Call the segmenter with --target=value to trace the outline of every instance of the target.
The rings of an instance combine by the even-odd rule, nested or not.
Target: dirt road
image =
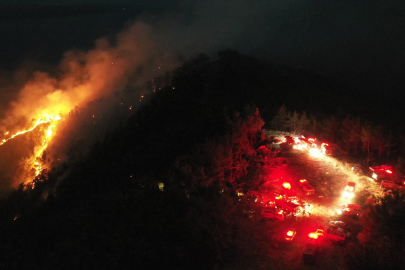
[[[300,199],[308,204],[307,211],[302,215],[286,217],[284,221],[278,221],[274,219],[266,220],[268,228],[268,240],[271,244],[266,252],[268,258],[262,262],[258,262],[254,269],[347,269],[345,263],[345,252],[347,252],[347,245],[357,245],[358,241],[356,237],[361,228],[357,223],[356,217],[339,216],[336,211],[342,203],[355,203],[363,206],[370,194],[378,195],[379,191],[378,185],[368,177],[355,175],[348,164],[344,161],[340,161],[333,157],[327,156],[313,157],[306,150],[284,149],[280,154],[287,161],[287,165],[263,165],[263,172],[265,180],[281,187],[283,182],[289,182],[292,188],[288,192],[295,194]],[[303,263],[302,254],[310,232],[316,231],[319,226],[326,226],[331,220],[342,220],[348,225],[350,235],[344,245],[337,244],[326,240],[320,240],[321,250],[314,266],[309,266]],[[356,182],[356,189],[354,199],[342,199],[342,193],[348,181]],[[299,184],[299,179],[306,179],[315,189],[315,194],[306,196]],[[297,232],[295,239],[289,244],[282,240],[288,228],[295,228]]]

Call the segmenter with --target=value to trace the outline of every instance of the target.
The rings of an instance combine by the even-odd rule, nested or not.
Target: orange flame
[[[34,154],[31,158],[26,161],[26,166],[29,167],[34,168],[35,172],[35,176],[38,176],[43,169],[45,168],[43,163],[40,158],[43,156],[44,152],[47,148],[50,140],[55,133],[56,125],[57,121],[61,120],[61,116],[59,114],[51,115],[44,113],[41,117],[40,116],[33,126],[28,129],[15,132],[14,134],[5,139],[0,142],[0,146],[4,144],[8,141],[20,135],[25,134],[34,130],[41,125],[47,124],[49,125],[44,132],[44,139],[40,145],[34,149]],[[28,178],[24,182],[32,181],[32,179]],[[8,130],[5,135],[9,134]]]
[[[3,144],[11,139],[12,139],[19,135],[27,133],[32,131],[37,127],[42,124],[50,123],[50,122],[54,121],[58,121],[61,119],[60,115],[50,115],[44,114],[43,116],[39,118],[35,124],[30,128],[26,130],[20,131],[17,132],[8,138],[7,139],[3,139],[0,143],[0,145],[4,145]],[[9,133],[8,130],[5,134],[6,135],[10,134]]]

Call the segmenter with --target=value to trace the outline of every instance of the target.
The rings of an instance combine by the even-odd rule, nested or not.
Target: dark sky
[[[229,48],[263,57],[275,63],[312,70],[366,90],[378,90],[385,94],[400,94],[405,81],[403,74],[405,67],[405,16],[404,1],[388,0],[369,0],[365,1],[341,0],[260,0],[255,1],[241,0],[208,0],[204,1],[186,0],[171,1],[155,0],[118,0],[95,0],[53,1],[1,0],[0,5],[9,10],[0,19],[0,71],[8,75],[23,64],[36,67],[38,62],[52,65],[60,61],[64,52],[70,49],[91,49],[98,37],[106,36],[112,39],[128,21],[143,21],[148,23],[152,28],[157,41],[163,50],[180,52],[186,54],[198,51],[212,53],[222,49]],[[8,15],[10,10],[22,14],[24,19],[14,19]],[[29,12],[33,5],[47,11],[41,14],[38,10]],[[103,5],[104,10],[94,9]],[[77,4],[76,9],[72,9],[72,4]]]

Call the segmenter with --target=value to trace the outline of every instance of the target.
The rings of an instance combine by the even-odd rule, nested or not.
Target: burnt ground
[[[287,182],[291,183],[291,190],[284,190],[284,194],[288,192],[291,196],[295,195],[301,203],[307,204],[306,211],[296,216],[290,215],[282,221],[271,219],[262,220],[265,225],[265,234],[257,237],[266,244],[266,248],[261,255],[262,260],[240,267],[246,269],[346,269],[345,255],[351,245],[358,245],[357,235],[361,230],[361,226],[357,224],[357,216],[341,216],[336,213],[337,208],[344,203],[355,203],[365,208],[367,199],[371,194],[378,198],[381,194],[378,184],[368,177],[355,175],[351,170],[351,164],[347,163],[348,157],[344,155],[312,157],[306,150],[295,150],[288,146],[283,146],[279,155],[278,161],[286,159],[286,165],[276,161],[261,166],[262,174],[262,185],[257,187],[258,193],[283,192],[282,182]],[[348,238],[344,244],[339,244],[326,240],[319,240],[320,246],[320,252],[314,265],[306,265],[303,261],[303,251],[308,239],[309,232],[314,232],[320,226],[326,226],[331,220],[341,220],[347,224]],[[352,181],[356,183],[355,197],[351,200],[342,198],[342,193],[348,181]],[[262,219],[260,213],[262,207],[259,195],[256,203],[251,202],[250,206],[251,218],[258,220]],[[306,196],[299,184],[299,179],[306,179],[315,189],[315,194]],[[293,241],[289,243],[285,242],[283,238],[288,228],[296,228],[297,234]],[[273,191],[269,190],[269,185],[273,187]],[[263,234],[262,229],[257,232]]]

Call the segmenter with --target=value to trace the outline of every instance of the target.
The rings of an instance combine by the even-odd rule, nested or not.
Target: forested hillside
[[[171,85],[162,85],[144,106],[117,130],[112,130],[104,140],[95,143],[85,159],[43,172],[37,179],[35,189],[25,191],[23,185],[2,202],[0,213],[0,250],[2,254],[0,269],[205,269],[233,267],[242,261],[254,260],[261,241],[255,241],[252,231],[262,230],[261,225],[247,221],[245,214],[237,206],[238,198],[234,189],[248,187],[256,179],[253,161],[257,147],[264,143],[261,131],[265,124],[269,127],[281,104],[317,115],[356,113],[356,105],[344,106],[350,97],[343,86],[308,74],[267,65],[252,58],[230,51],[219,53],[219,60],[211,61],[204,55],[185,63],[183,67],[171,73]]]

